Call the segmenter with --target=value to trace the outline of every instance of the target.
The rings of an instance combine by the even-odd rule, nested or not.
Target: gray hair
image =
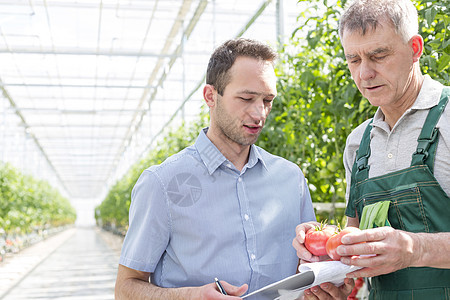
[[[273,64],[278,55],[271,47],[261,42],[255,40],[242,38],[232,40],[228,40],[217,48],[212,54],[207,68],[206,79],[206,83],[213,85],[220,95],[223,95],[223,91],[230,81],[231,78],[229,71],[238,56],[245,56],[271,62]]]
[[[375,30],[380,23],[384,21],[391,22],[396,33],[402,38],[405,43],[409,41],[414,35],[418,34],[418,15],[415,7],[411,0],[354,0],[345,10],[345,11],[341,17],[339,25],[339,35],[342,41],[344,30],[349,30],[349,32],[360,31],[362,35],[365,35],[368,30]]]

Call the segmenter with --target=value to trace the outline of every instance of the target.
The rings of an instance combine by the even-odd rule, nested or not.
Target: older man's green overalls
[[[368,159],[370,155],[370,132],[372,125],[368,125],[361,142],[352,171],[352,178],[349,202],[345,214],[350,217],[356,217],[355,211],[361,217],[364,207],[382,201],[390,201],[387,215],[390,225],[394,228],[412,232],[424,232],[429,233],[450,231],[450,199],[438,183],[433,174],[434,160],[440,131],[435,127],[450,97],[450,88],[444,88],[439,104],[430,110],[418,140],[418,145],[412,159],[411,167],[373,178],[368,178]],[[372,289],[370,293],[370,299],[424,299],[428,300],[443,299],[450,300],[450,269],[442,269],[423,267],[410,267],[388,274],[372,278]]]

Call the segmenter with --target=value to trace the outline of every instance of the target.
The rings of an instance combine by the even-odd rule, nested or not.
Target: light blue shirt
[[[250,292],[286,277],[295,274],[298,261],[292,242],[297,224],[316,219],[306,181],[300,169],[293,163],[269,153],[252,144],[248,162],[240,172],[229,162],[206,136],[207,128],[202,131],[193,145],[172,156],[160,165],[150,167],[142,173],[133,190],[129,217],[130,223],[121,253],[120,264],[133,269],[152,273],[151,282],[162,287],[199,286],[213,282],[215,277],[239,286],[247,282]]]

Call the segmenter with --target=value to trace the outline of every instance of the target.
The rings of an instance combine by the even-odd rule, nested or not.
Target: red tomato
[[[327,241],[335,232],[335,228],[330,226],[325,226],[323,227],[316,227],[315,230],[310,230],[306,233],[305,238],[305,246],[309,252],[316,256],[322,256],[327,254],[326,249],[326,245]]]
[[[341,243],[341,238],[345,235],[352,232],[360,231],[360,229],[356,227],[347,227],[336,234],[329,238],[326,244],[326,252],[330,258],[337,261],[340,260],[341,256],[337,253],[336,248],[343,243]]]

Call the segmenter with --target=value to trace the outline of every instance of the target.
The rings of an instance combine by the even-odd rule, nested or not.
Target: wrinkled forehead
[[[386,36],[392,37],[404,41],[393,22],[385,17],[381,17],[377,20],[369,23],[364,26],[353,27],[351,26],[345,26],[341,34],[341,44],[344,45],[345,38],[351,35],[353,37],[357,36],[371,38],[380,34]]]
[[[394,27],[384,22],[385,23],[379,23],[378,27],[373,27],[365,31],[364,33],[362,29],[350,30],[352,29],[345,29],[343,33],[341,42],[345,53],[346,53],[352,49],[369,48],[383,48],[390,47],[396,43],[403,43],[403,40],[398,34],[395,30]]]

